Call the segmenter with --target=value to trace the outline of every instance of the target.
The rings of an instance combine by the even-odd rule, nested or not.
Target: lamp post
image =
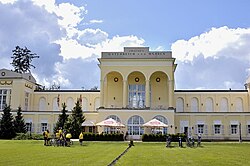
[[[30,138],[31,136],[32,126],[32,122],[30,122]]]
[[[241,143],[242,142],[241,129],[241,123],[239,123],[239,142]]]

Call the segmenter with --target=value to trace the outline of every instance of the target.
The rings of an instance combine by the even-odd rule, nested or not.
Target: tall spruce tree
[[[22,115],[22,111],[21,107],[18,107],[17,114],[17,116],[15,116],[14,125],[16,134],[17,133],[25,133],[27,132],[27,128],[24,120]]]
[[[78,100],[75,106],[72,111],[72,114],[70,116],[68,121],[65,126],[66,127],[65,129],[72,134],[72,138],[78,138],[80,133],[82,130],[82,126],[81,126],[82,124],[85,120],[85,116],[83,115],[82,108],[80,104],[79,100]]]
[[[35,66],[31,64],[32,60],[35,58],[40,58],[36,54],[31,52],[27,47],[23,48],[16,46],[14,50],[12,50],[13,54],[13,56],[11,57],[13,60],[11,64],[14,68],[14,71],[20,73],[24,73],[29,72],[31,67],[35,68]]]
[[[5,106],[5,108],[3,110],[2,118],[0,122],[0,138],[5,139],[9,139],[14,138],[16,134],[15,129],[13,122],[14,119],[12,113],[11,115],[11,110],[10,106]]]
[[[66,110],[66,106],[67,107],[65,103],[63,103],[62,106],[63,110],[62,108],[61,113],[58,117],[58,119],[56,125],[54,129],[54,131],[55,133],[58,128],[59,130],[59,126],[60,127],[64,128],[65,124],[68,120],[68,116],[70,115],[67,115],[68,110]]]

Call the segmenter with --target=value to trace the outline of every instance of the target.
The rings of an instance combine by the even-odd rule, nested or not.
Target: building
[[[141,125],[155,118],[170,126],[161,130],[164,133],[187,133],[190,135],[195,135],[201,133],[205,139],[238,140],[240,135],[244,141],[250,138],[250,79],[248,79],[245,85],[246,89],[238,90],[176,90],[174,86],[175,78],[174,72],[177,66],[173,57],[171,51],[149,51],[149,47],[125,47],[123,52],[102,52],[101,58],[98,59],[101,72],[100,79],[100,90],[46,90],[36,83],[36,81],[30,73],[21,74],[5,69],[0,69],[0,113],[5,104],[10,104],[12,109],[15,110],[20,106],[22,107],[24,118],[28,127],[32,132],[41,133],[47,128],[52,130],[56,122],[61,110],[61,103],[65,102],[69,111],[74,107],[76,100],[80,100],[86,120],[86,132],[104,132],[111,129],[100,127],[96,128],[93,124],[111,117],[127,126],[121,130],[126,131],[135,139],[140,139],[143,133],[151,133],[150,128],[142,128]]]

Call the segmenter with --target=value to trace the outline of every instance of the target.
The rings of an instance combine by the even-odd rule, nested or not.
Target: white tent
[[[96,124],[96,126],[112,127],[120,128],[121,127],[125,127],[125,125],[121,124],[123,123],[118,122],[115,120],[111,118],[107,119]]]
[[[167,127],[169,126],[164,123],[156,119],[153,119],[142,125],[144,127],[157,128],[163,127]]]
[[[96,126],[94,122],[92,121],[84,121],[81,126],[92,127],[92,126]]]

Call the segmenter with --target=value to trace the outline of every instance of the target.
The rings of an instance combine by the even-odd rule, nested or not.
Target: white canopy
[[[95,123],[91,121],[84,121],[81,126],[87,126],[88,127],[95,126]]]
[[[111,118],[110,118],[108,119],[107,119],[103,121],[96,124],[96,126],[100,126],[111,127],[117,127],[117,128],[121,127],[125,127],[125,125],[121,124],[123,123],[118,122],[115,120]]]
[[[153,119],[148,122],[142,125],[144,127],[158,128],[161,127],[167,127],[169,126],[164,123],[156,119]]]

